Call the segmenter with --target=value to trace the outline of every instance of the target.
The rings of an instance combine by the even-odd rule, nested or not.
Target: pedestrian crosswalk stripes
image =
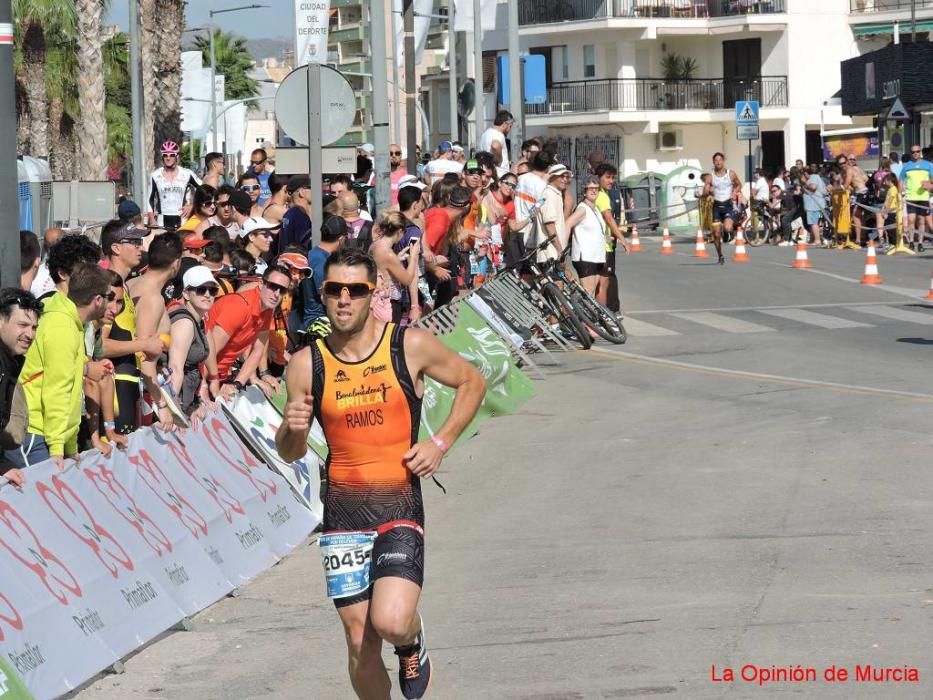
[[[804,309],[788,308],[790,309],[764,309],[757,312],[801,323],[807,325],[811,325],[826,329],[833,329],[871,327],[871,324],[851,320],[839,317],[814,312]]]
[[[740,334],[749,333],[772,332],[776,329],[729,316],[708,312],[694,312],[692,313],[675,313],[670,315],[675,317],[696,323],[729,333],[736,333]]]
[[[625,316],[624,323],[627,333],[634,338],[643,337],[647,338],[683,335],[715,331],[733,334],[747,334],[785,331],[794,326],[819,328],[825,330],[840,330],[870,328],[887,323],[904,322],[928,326],[933,325],[933,308],[926,310],[918,306],[913,309],[892,305],[865,305],[854,304],[820,307],[820,313],[809,309],[792,307],[770,308],[744,308],[716,313],[705,311],[679,311],[673,310],[661,312],[647,311],[645,315],[650,314],[651,324],[638,317],[638,312]],[[873,319],[859,318],[860,314],[873,316]],[[777,324],[768,324],[769,318]]]
[[[643,337],[672,336],[680,335],[677,331],[666,329],[629,316],[624,319],[624,325],[627,333],[634,336]]]
[[[924,312],[912,311],[901,308],[889,306],[874,306],[858,306],[846,307],[858,312],[882,317],[893,320],[902,321],[927,325],[933,325],[933,312]]]

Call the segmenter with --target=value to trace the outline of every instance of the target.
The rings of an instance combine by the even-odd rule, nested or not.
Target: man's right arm
[[[283,460],[290,463],[302,458],[308,452],[307,439],[313,416],[313,406],[311,382],[311,347],[304,347],[293,355],[290,361],[286,375],[286,384],[287,396],[283,420],[276,433],[275,442],[278,453]]]

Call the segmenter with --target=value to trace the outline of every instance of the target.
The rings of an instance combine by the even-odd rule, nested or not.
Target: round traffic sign
[[[357,111],[356,99],[352,86],[340,72],[327,66],[321,65],[321,110],[322,130],[321,139],[322,145],[328,145],[338,140],[352,127]],[[279,86],[275,98],[275,112],[277,121],[285,133],[297,142],[304,145],[308,145],[308,119],[307,66],[302,66],[289,73]]]

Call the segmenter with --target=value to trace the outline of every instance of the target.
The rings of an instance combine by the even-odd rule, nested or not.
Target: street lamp
[[[269,8],[268,5],[253,4],[244,6],[209,11],[209,21],[208,28],[209,34],[211,77],[211,108],[212,140],[212,150],[217,152],[217,135],[215,127],[217,117],[216,110],[216,64],[214,46],[214,39],[215,27],[213,19],[214,15],[219,14],[251,9]]]

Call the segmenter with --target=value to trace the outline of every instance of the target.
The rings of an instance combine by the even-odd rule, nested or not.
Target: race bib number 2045
[[[327,533],[319,538],[319,542],[326,581],[328,597],[333,599],[352,596],[367,590],[370,584],[370,574],[373,544],[376,537],[376,532]]]

